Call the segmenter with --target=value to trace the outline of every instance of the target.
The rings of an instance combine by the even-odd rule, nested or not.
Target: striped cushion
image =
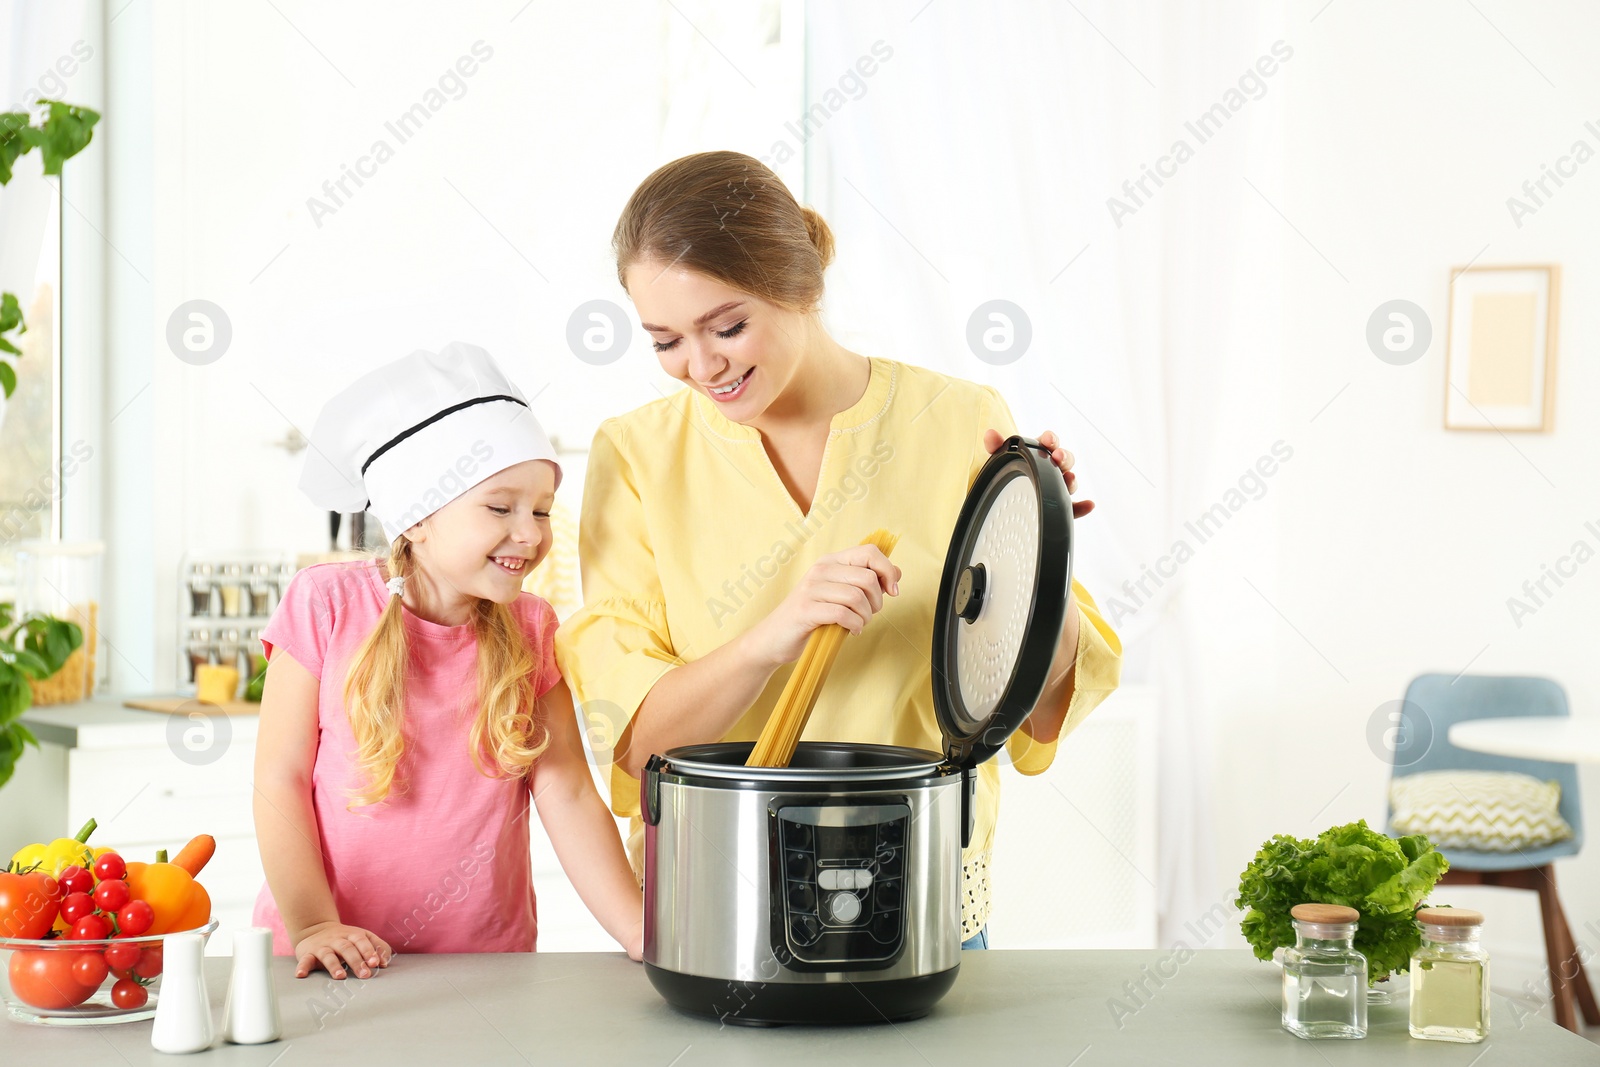
[[[1429,772],[1395,778],[1390,785],[1391,825],[1397,834],[1424,833],[1437,848],[1498,852],[1510,852],[1541,847],[1572,837],[1572,829],[1559,813],[1560,787],[1556,781],[1542,781],[1521,773],[1458,770]]]

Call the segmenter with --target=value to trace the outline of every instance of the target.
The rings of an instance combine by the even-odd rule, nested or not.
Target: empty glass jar
[[[1302,1039],[1359,1039],[1367,1035],[1368,965],[1365,956],[1353,947],[1359,914],[1353,907],[1308,903],[1290,909],[1297,940],[1295,947],[1284,950],[1282,1027]]]
[[[1474,910],[1451,908],[1424,908],[1415,913],[1423,941],[1410,960],[1411,985],[1410,1032],[1414,1038],[1472,1043],[1481,1042],[1489,1033],[1489,992],[1488,955],[1479,944],[1483,915]]]

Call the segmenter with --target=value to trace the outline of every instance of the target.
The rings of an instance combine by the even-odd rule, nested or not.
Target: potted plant
[[[0,787],[8,782],[26,744],[39,745],[35,736],[19,720],[33,700],[29,680],[41,681],[54,675],[83,643],[84,633],[79,625],[38,613],[18,617],[13,603],[0,603]],[[64,161],[81,152],[90,142],[99,114],[87,108],[58,101],[41,100],[37,125],[27,111],[0,112],[0,187],[10,182],[16,160],[37,148],[41,152],[44,175],[60,175]],[[0,293],[0,424],[3,420],[7,401],[17,387],[17,374],[12,362],[23,354],[13,339],[26,331],[20,303],[14,293]]]

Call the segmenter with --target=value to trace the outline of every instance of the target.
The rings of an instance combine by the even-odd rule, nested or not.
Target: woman
[[[649,755],[683,745],[757,738],[812,630],[834,622],[850,631],[805,731],[806,738],[942,749],[931,692],[931,633],[942,564],[959,510],[973,476],[1015,426],[996,390],[846,350],[828,335],[818,312],[834,239],[820,215],[799,205],[770,169],[748,155],[714,152],[684,157],[657,170],[633,193],[614,232],[618,272],[665,369],[687,388],[601,425],[590,454],[580,531],[585,606],[557,632],[558,659],[578,698],[602,759],[609,755],[612,810],[634,819],[628,852],[639,869],[638,776]],[[1077,610],[1069,611],[1045,692],[1008,747],[1016,768],[1030,775],[1049,767],[1060,738],[1117,686],[1121,645],[1082,586],[1072,585]],[[980,767],[974,835],[965,856],[962,935],[967,947],[987,947],[988,865],[998,805],[998,760]],[[892,561],[860,540],[878,526],[901,536]],[[1072,458],[1048,432],[1040,437],[1072,490]],[[1075,517],[1093,507],[1075,502]]]

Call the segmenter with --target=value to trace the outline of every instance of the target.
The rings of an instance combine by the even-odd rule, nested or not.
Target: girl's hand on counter
[[[1046,431],[1036,438],[1040,444],[1051,451],[1052,462],[1063,474],[1069,495],[1076,490],[1076,477],[1072,470],[1075,463],[1075,456],[1063,448],[1057,434],[1053,431]],[[998,450],[1006,438],[995,429],[985,430],[985,447],[991,455]],[[1085,499],[1081,501],[1073,500],[1073,519],[1081,518],[1091,512],[1095,506],[1094,501]]]
[[[643,954],[643,935],[644,925],[642,917],[631,930],[625,942],[625,948],[629,958],[635,962],[641,962]]]
[[[320,964],[335,980],[347,977],[347,968],[363,979],[371,977],[375,968],[387,967],[393,954],[391,947],[381,938],[366,929],[335,922],[323,922],[308,928],[294,947],[297,962],[296,978],[308,977]]]
[[[753,652],[761,661],[774,667],[798,660],[812,631],[827,624],[839,624],[852,634],[859,634],[872,616],[882,608],[884,594],[897,595],[901,571],[874,545],[861,545],[820,557],[781,604],[747,634]]]

